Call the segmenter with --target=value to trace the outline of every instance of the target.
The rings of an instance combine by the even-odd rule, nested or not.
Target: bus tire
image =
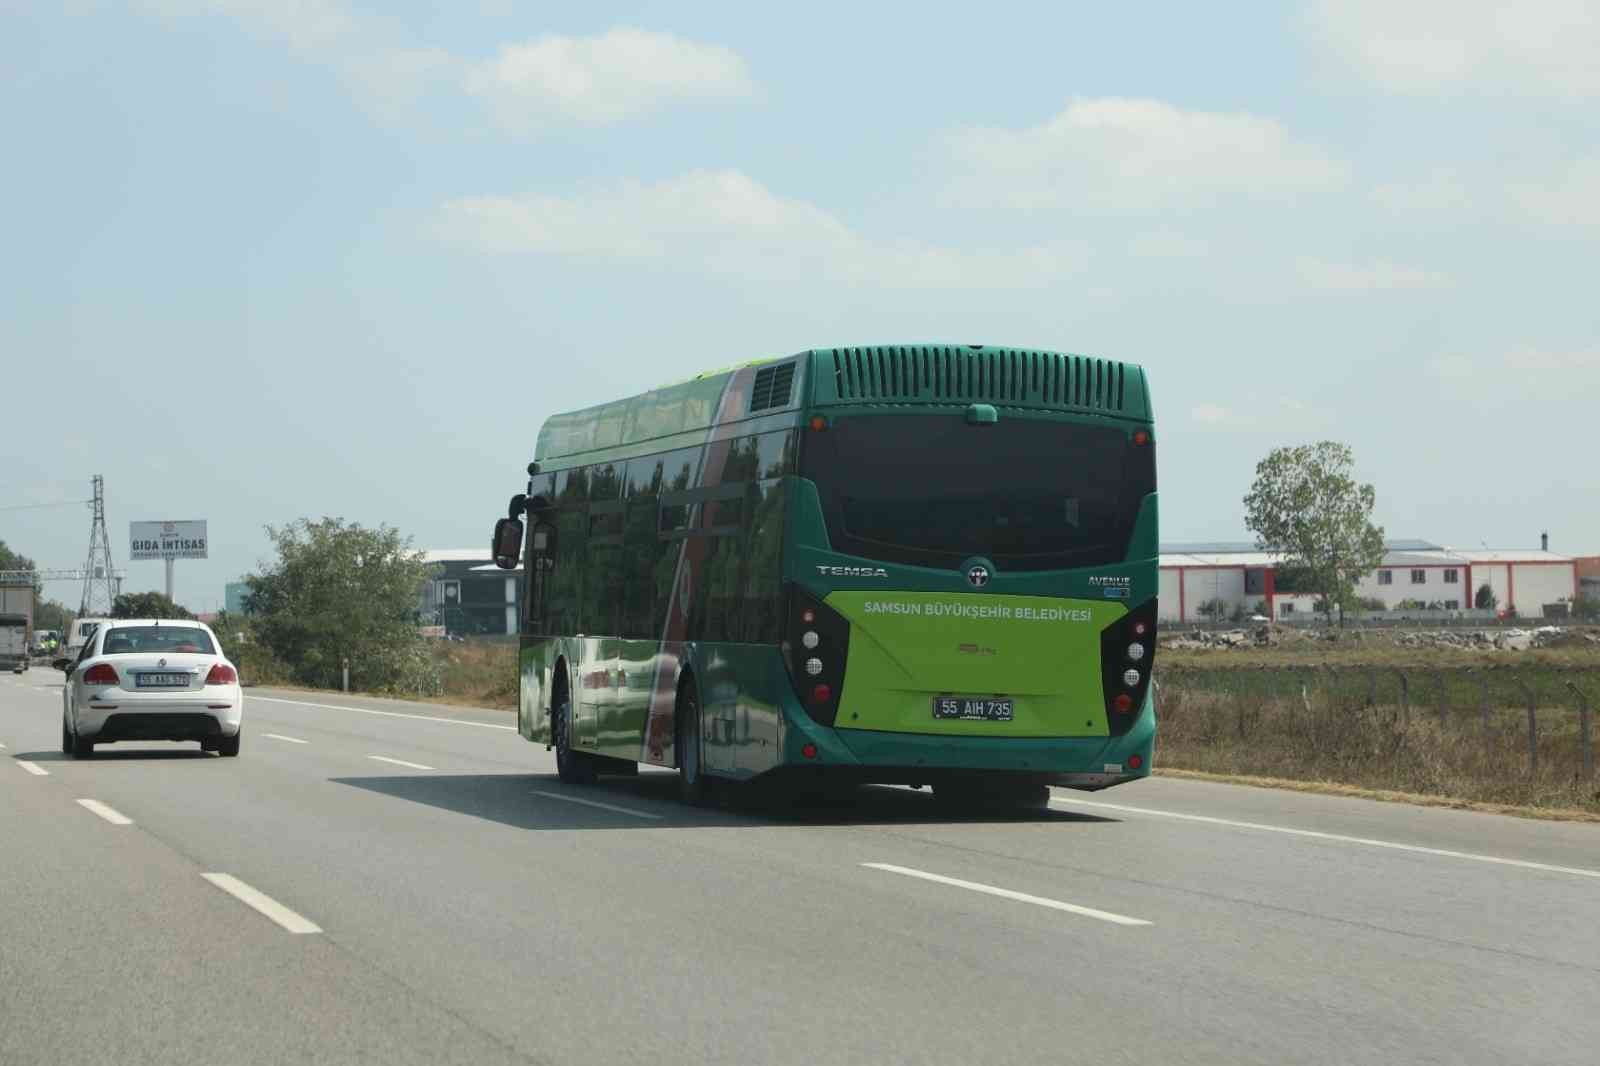
[[[558,699],[552,717],[552,732],[559,780],[564,784],[592,784],[596,777],[593,765],[583,753],[573,751],[571,745],[571,702],[563,692]]]
[[[693,806],[704,806],[710,801],[710,783],[704,771],[703,754],[703,734],[697,688],[693,678],[689,677],[680,685],[675,702],[674,723],[675,755],[679,770],[678,785],[679,796],[682,801]]]

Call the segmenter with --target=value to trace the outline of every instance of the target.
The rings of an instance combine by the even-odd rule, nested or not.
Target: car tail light
[[[797,697],[813,720],[823,725],[833,725],[838,712],[847,658],[850,627],[845,619],[814,596],[798,586],[791,586],[782,648],[786,665]]]
[[[1153,597],[1125,615],[1101,632],[1102,668],[1102,684],[1107,710],[1108,732],[1114,736],[1127,733],[1134,723],[1147,695],[1155,659],[1157,602]],[[1138,662],[1142,669],[1133,669],[1129,662]]]
[[[238,679],[235,669],[230,665],[223,663],[217,663],[212,666],[205,679],[205,685],[219,685],[236,683]]]
[[[96,685],[117,685],[120,681],[119,677],[114,668],[108,663],[101,663],[93,666],[84,673],[83,680],[85,684]]]

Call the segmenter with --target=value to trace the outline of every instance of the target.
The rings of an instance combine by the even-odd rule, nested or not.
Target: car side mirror
[[[57,669],[65,673],[70,671],[73,661],[71,658],[57,658],[52,661],[52,666]]]
[[[502,569],[515,569],[520,561],[521,549],[524,531],[521,521],[511,518],[502,518],[497,521],[492,540],[492,553],[496,566]]]

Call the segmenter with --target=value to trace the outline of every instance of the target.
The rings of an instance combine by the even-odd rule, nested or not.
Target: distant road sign
[[[208,559],[207,521],[203,520],[130,523],[130,561],[140,561],[171,559]]]

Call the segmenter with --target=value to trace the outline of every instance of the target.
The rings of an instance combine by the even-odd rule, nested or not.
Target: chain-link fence
[[[1288,776],[1522,803],[1600,806],[1595,786],[1594,702],[1600,697],[1600,669],[1509,665],[1481,667],[1347,667],[1173,668],[1159,665],[1156,673],[1163,759],[1169,764],[1225,772]]]

